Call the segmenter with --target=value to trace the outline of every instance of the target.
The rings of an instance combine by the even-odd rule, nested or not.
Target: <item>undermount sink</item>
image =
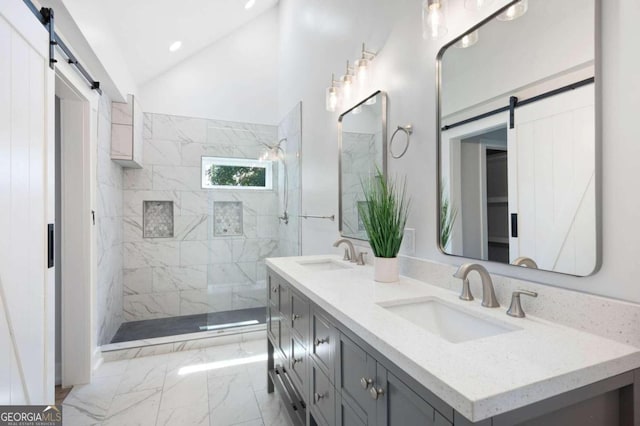
[[[318,271],[327,271],[345,269],[352,269],[348,264],[343,263],[330,259],[321,259],[319,260],[314,260],[302,261],[296,262],[300,265],[311,270]]]
[[[521,329],[520,328],[483,317],[437,298],[430,298],[426,299],[398,302],[380,303],[379,305],[390,312],[403,318],[443,338],[452,343],[458,343],[496,335]]]

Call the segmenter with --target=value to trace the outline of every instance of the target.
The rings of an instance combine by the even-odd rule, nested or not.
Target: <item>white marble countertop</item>
[[[482,307],[480,297],[471,302],[460,301],[454,292],[420,281],[403,277],[396,283],[378,283],[373,280],[373,267],[344,263],[352,268],[326,271],[313,271],[297,262],[327,259],[343,262],[340,256],[323,255],[266,259],[267,265],[288,281],[299,291],[468,419],[475,422],[572,390],[627,371],[640,367],[640,349],[531,316],[522,319],[506,316],[506,306],[492,309]],[[520,329],[515,331],[458,343],[452,343],[381,307],[378,303],[426,298],[435,297],[465,309],[475,315],[480,315]]]

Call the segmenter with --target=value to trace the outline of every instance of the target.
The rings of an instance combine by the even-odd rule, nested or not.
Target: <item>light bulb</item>
[[[339,88],[332,85],[332,86],[326,89],[326,110],[330,112],[335,112],[338,106],[339,96]]]
[[[182,42],[178,40],[179,41],[174,41],[169,47],[169,51],[172,52],[174,52],[180,49],[182,45]]]
[[[344,98],[344,99],[348,100],[352,97],[351,96],[353,89],[353,76],[351,75],[346,75],[342,76],[341,80],[342,86],[341,84],[342,94]]]
[[[369,59],[363,58],[356,61],[355,64],[357,79],[359,82],[364,83],[368,76]]]
[[[245,5],[244,8],[247,10],[251,8],[255,5],[256,1],[257,0],[248,0]]]
[[[377,101],[376,96],[372,96],[374,97],[371,97],[363,104],[368,105],[372,105],[376,104]]]
[[[361,113],[362,109],[362,107],[360,106],[353,108],[351,112],[354,114],[358,114]]]
[[[454,44],[455,47],[460,48],[467,48],[476,44],[479,38],[479,34],[477,29],[474,31],[464,35],[459,41]]]
[[[422,19],[423,25],[423,37],[426,39],[430,39],[434,40],[443,37],[447,32],[446,21],[444,7],[444,0],[424,0],[422,11],[423,15]]]
[[[522,16],[527,12],[528,8],[528,0],[522,0],[517,3],[511,6],[505,11],[499,15],[495,18],[500,21],[511,21],[516,19]]]

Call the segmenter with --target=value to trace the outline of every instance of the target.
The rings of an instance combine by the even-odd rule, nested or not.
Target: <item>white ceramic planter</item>
[[[397,282],[399,279],[399,265],[397,257],[391,258],[387,258],[375,257],[374,264],[374,280],[378,282],[388,283]]]

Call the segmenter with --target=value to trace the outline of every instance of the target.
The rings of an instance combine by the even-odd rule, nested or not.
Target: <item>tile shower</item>
[[[143,167],[139,169],[125,169],[123,183],[123,309],[125,322],[241,310],[265,306],[265,257],[299,254],[299,196],[300,108],[298,104],[279,126],[232,122],[156,114],[145,114]],[[273,163],[274,190],[237,189],[202,189],[201,157],[256,158],[263,152],[266,144],[271,145],[283,137],[287,138],[285,151],[280,160]],[[289,224],[280,223],[279,217],[283,212],[283,162],[288,167]]]

